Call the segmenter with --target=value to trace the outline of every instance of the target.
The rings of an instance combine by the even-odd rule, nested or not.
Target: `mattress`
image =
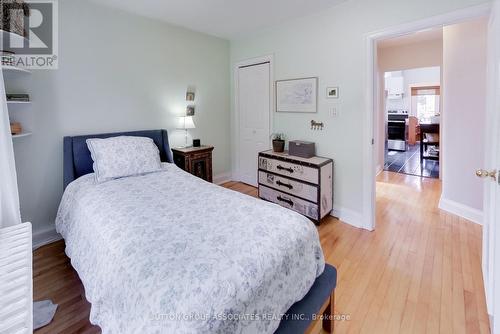
[[[325,264],[317,230],[312,222],[291,210],[208,183],[183,171],[172,164],[164,164],[160,172],[124,178],[97,184],[93,174],[83,176],[71,183],[65,191],[57,214],[56,229],[65,239],[66,251],[85,288],[85,294],[91,305],[90,321],[101,327],[103,333],[272,333],[278,328],[281,316],[296,302],[303,298],[324,269]]]

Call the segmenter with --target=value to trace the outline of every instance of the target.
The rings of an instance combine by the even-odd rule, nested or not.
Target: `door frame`
[[[377,45],[378,41],[385,39],[403,36],[417,31],[450,25],[470,20],[488,16],[491,10],[491,3],[485,3],[480,5],[466,8],[440,15],[392,27],[369,33],[365,35],[365,62],[364,71],[365,103],[366,107],[363,134],[363,166],[370,166],[363,172],[363,228],[372,231],[376,229],[376,164],[375,148],[376,140],[382,140],[376,137],[377,132],[375,128],[375,114],[377,110],[379,101],[377,71]]]
[[[270,91],[269,126],[269,132],[268,148],[271,148],[271,132],[274,128],[273,124],[274,106],[274,88],[275,84],[274,79],[274,55],[271,54],[239,61],[233,66],[234,90],[234,110],[232,122],[232,138],[234,138],[232,148],[233,157],[232,166],[232,177],[234,181],[241,181],[240,165],[240,128],[239,130],[240,113],[238,101],[239,81],[239,68],[257,65],[265,63],[269,63],[270,79]]]
[[[497,203],[499,199],[500,189],[500,180],[495,181],[494,186],[490,183],[494,181],[488,179],[484,190],[485,194],[486,203],[484,215],[482,261],[484,283],[486,292],[486,299],[488,312],[490,316],[490,326],[492,333],[500,333],[500,298],[498,278],[500,274],[500,236],[498,223],[500,218],[500,210]],[[498,152],[500,145],[498,139],[500,139],[500,112],[498,109],[500,105],[500,98],[497,93],[500,88],[500,65],[499,61],[500,53],[500,44],[497,40],[500,32],[500,1],[496,0],[493,6],[492,13],[488,27],[488,55],[487,110],[487,121],[490,125],[485,132],[485,140],[491,144],[486,153],[485,165],[481,168],[492,169],[499,169],[500,155]]]

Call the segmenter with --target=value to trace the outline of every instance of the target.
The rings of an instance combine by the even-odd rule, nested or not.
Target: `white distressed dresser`
[[[259,153],[258,169],[259,197],[265,200],[270,201],[298,212],[309,218],[318,224],[327,215],[333,210],[333,159],[319,157],[305,158],[290,156],[287,152],[281,153],[276,153],[271,150],[263,152]]]

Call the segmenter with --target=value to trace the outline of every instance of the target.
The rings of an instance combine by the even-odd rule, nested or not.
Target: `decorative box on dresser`
[[[175,164],[182,169],[196,176],[209,182],[213,182],[212,161],[212,151],[214,150],[214,146],[203,146],[199,147],[175,148],[172,149],[173,155],[173,159]]]
[[[258,169],[259,197],[265,200],[273,202],[282,206],[293,210],[309,218],[319,225],[322,218],[331,213],[333,206],[333,159],[319,157],[305,158],[290,156],[287,152],[281,153],[276,153],[271,150],[259,153]]]

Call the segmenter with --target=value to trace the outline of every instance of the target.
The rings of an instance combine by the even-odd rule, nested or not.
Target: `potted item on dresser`
[[[285,135],[281,133],[277,133],[272,135],[273,141],[273,151],[277,153],[283,153],[285,148]]]

